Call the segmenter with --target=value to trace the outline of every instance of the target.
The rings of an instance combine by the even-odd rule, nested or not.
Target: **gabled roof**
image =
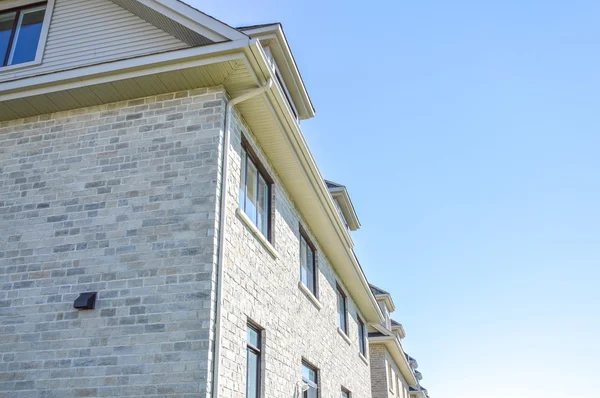
[[[378,301],[383,301],[386,305],[388,309],[389,312],[394,312],[395,310],[395,305],[391,296],[388,292],[378,287],[371,284],[369,284],[372,293]]]
[[[204,13],[193,7],[186,2],[179,0],[110,0],[115,3],[153,24],[168,32],[184,41],[192,41],[191,45],[203,45],[197,42],[197,36],[200,35],[212,42],[216,42],[231,41],[248,38],[245,34],[219,20]]]
[[[402,324],[392,319],[391,320],[392,331],[399,332],[400,336],[398,336],[402,339],[406,337],[406,334],[404,328]]]
[[[314,117],[315,110],[309,95],[286,37],[281,23],[272,23],[241,27],[237,29],[252,38],[260,40],[263,45],[268,47],[276,63],[282,78],[285,82],[286,86],[290,89],[290,95],[298,114],[298,119],[306,119]]]
[[[360,228],[360,223],[356,212],[349,195],[347,190],[345,186],[331,181],[325,180],[325,182],[330,193],[334,199],[338,204],[341,210],[346,223],[351,231],[354,231]]]
[[[372,284],[370,284],[370,287],[372,292],[375,296],[380,295],[391,295],[388,292]]]
[[[418,367],[418,363],[416,359],[405,353],[407,359],[411,365],[413,369],[417,369]]]

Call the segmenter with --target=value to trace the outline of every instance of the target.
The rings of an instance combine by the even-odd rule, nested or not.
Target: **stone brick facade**
[[[307,360],[320,370],[320,397],[340,397],[342,386],[352,392],[352,396],[357,398],[370,397],[370,374],[368,361],[359,355],[357,311],[352,299],[348,297],[349,324],[348,329],[349,342],[338,332],[337,319],[336,282],[343,286],[315,239],[295,208],[293,200],[279,181],[277,174],[245,124],[235,115],[231,139],[233,149],[230,153],[229,197],[227,213],[226,252],[224,283],[224,317],[222,327],[224,352],[221,373],[221,389],[219,397],[243,397],[245,392],[245,373],[246,327],[249,320],[264,328],[264,354],[263,385],[265,397],[294,397],[296,384],[300,381],[302,359]],[[274,182],[272,193],[273,246],[276,252],[275,257],[255,235],[238,214],[238,190],[240,179],[240,151],[242,133],[247,139]],[[317,250],[319,299],[322,309],[318,308],[299,287],[300,275],[299,252],[299,227],[301,223]]]
[[[74,397],[97,396],[205,397],[210,390],[212,362],[220,173],[226,94],[219,86],[0,123],[0,397]],[[238,114],[233,121],[227,217],[219,397],[244,397],[246,379],[246,325],[249,319],[264,328],[263,397],[293,397],[300,378],[303,358],[320,369],[320,397],[339,397],[342,386],[350,390],[355,398],[371,397],[369,361],[359,355],[357,309],[348,294],[349,330],[347,339],[338,332],[335,287],[340,282],[269,161]],[[241,133],[249,140],[273,180],[273,256],[237,214]],[[299,227],[301,223],[318,250],[320,310],[299,287]],[[72,304],[80,292],[99,291],[95,310],[77,312]]]
[[[0,397],[167,396],[201,396],[208,383],[213,267],[216,249],[215,218],[219,147],[225,101],[222,88],[182,92],[2,123],[0,132]],[[79,292],[99,291],[95,311],[76,311],[72,305]]]
[[[408,385],[384,344],[376,344],[370,343],[370,362],[372,389],[372,398],[408,398]],[[390,376],[393,381],[393,389],[390,389]],[[390,375],[390,364],[392,373]]]

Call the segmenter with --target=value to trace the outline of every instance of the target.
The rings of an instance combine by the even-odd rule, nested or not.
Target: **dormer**
[[[308,119],[314,117],[314,109],[305,87],[284,33],[280,23],[241,27],[237,29],[252,38],[259,40],[268,61],[278,83],[282,89],[285,96],[296,119],[301,120]]]
[[[347,190],[345,186],[331,181],[325,180],[328,189],[333,199],[337,209],[348,230],[351,231],[355,231],[360,228],[360,223]]]
[[[395,311],[395,305],[390,294],[384,290],[370,284],[371,291],[378,303],[380,308],[384,315],[385,319],[385,325],[384,325],[386,329],[392,331],[392,323],[390,313]]]
[[[407,354],[405,354],[408,361],[412,369],[417,369],[418,367],[418,362],[414,358]]]
[[[391,320],[391,329],[394,334],[401,340],[405,338],[406,334],[402,324],[392,319]]]

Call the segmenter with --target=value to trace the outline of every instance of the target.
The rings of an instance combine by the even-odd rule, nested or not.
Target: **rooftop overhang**
[[[392,298],[391,295],[387,294],[379,295],[380,294],[376,295],[375,296],[376,300],[384,302],[390,313],[395,311],[396,308]]]
[[[232,96],[256,87],[256,83],[248,69],[244,51],[251,43],[250,38],[226,42],[138,57],[14,80],[0,83],[0,121],[16,119],[98,105],[195,88],[223,85]],[[237,79],[229,79],[233,75]]]
[[[394,335],[386,335],[384,336],[369,337],[369,344],[380,344],[384,345],[394,361],[396,365],[401,371],[402,375],[409,385],[410,387],[417,388],[418,384],[418,381],[410,366],[399,341]]]
[[[272,89],[263,96],[241,103],[238,107],[262,147],[275,167],[286,188],[293,199],[301,215],[307,222],[325,254],[348,290],[367,323],[381,323],[385,318],[371,292],[369,284],[353,252],[353,242],[343,222],[338,214],[337,209],[301,131],[299,123],[294,116],[280,84],[274,84]],[[269,78],[276,81],[261,44],[248,47],[251,68],[255,71],[258,79],[257,84],[262,85]]]
[[[212,86],[223,86],[232,98],[264,84],[269,77],[276,82],[266,61],[264,52],[257,40],[247,38],[237,40],[146,56],[0,83],[0,122],[161,94]],[[383,322],[384,317],[371,293],[367,280],[353,252],[353,241],[338,215],[337,210],[301,132],[297,119],[293,115],[280,85],[276,83],[271,90],[239,105],[238,109],[252,130],[297,206],[298,210],[307,223],[368,324]]]
[[[243,33],[253,38],[260,40],[263,46],[268,46],[278,67],[286,86],[290,89],[290,93],[295,106],[298,111],[298,116],[301,120],[314,117],[315,111],[286,38],[280,23],[264,25],[253,27],[239,28]]]
[[[411,390],[409,392],[411,398],[428,398],[427,392],[422,390],[418,387],[414,388],[411,388]]]
[[[401,339],[404,339],[406,336],[405,330],[401,324],[396,324],[398,325],[392,325],[392,331],[393,331],[399,335],[397,336]]]
[[[354,207],[351,201],[350,197],[346,188],[344,187],[330,187],[329,190],[332,196],[338,203],[345,219],[351,231],[354,231],[360,228],[360,223]]]

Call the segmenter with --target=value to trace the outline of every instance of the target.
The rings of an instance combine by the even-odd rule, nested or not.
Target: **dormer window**
[[[0,11],[0,59],[3,66],[14,65],[34,61],[36,57],[46,11],[46,4],[37,4],[10,10]]]

